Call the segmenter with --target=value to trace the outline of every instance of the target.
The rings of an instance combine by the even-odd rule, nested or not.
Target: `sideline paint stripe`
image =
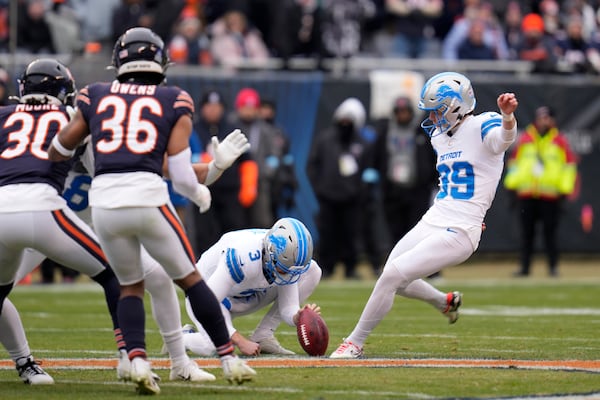
[[[567,370],[600,373],[600,360],[498,360],[476,359],[353,359],[349,360],[321,358],[260,358],[247,360],[248,365],[254,368],[284,368],[288,367],[309,368],[354,367],[409,367],[432,368],[503,368],[551,370]],[[44,367],[52,369],[110,369],[117,367],[117,359],[95,358],[83,358],[57,359],[50,358],[46,359],[37,359],[42,361]],[[195,360],[201,368],[221,368],[219,359],[207,359],[201,358]],[[162,369],[170,369],[170,360],[162,358],[163,359],[150,359],[153,368]],[[14,363],[10,360],[0,360],[0,369],[14,369]]]

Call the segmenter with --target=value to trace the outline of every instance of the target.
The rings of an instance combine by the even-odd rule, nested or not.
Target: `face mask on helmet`
[[[69,69],[58,61],[51,59],[38,59],[29,64],[22,75],[18,80],[19,92],[19,101],[23,103],[29,103],[44,104],[49,103],[56,104],[73,105],[76,92],[74,80]]]
[[[140,77],[152,77],[156,84],[162,82],[165,77],[165,72],[169,64],[169,58],[162,39],[150,29],[146,28],[137,27],[127,30],[116,42],[113,50],[112,61],[112,67],[116,70],[117,78],[122,82],[131,78],[135,81]]]
[[[436,75],[429,79],[425,84],[421,92],[421,96],[418,107],[422,110],[428,113],[428,117],[420,125],[427,133],[431,137],[444,133],[448,133],[458,126],[465,116],[473,111],[475,107],[476,101],[470,80],[463,75],[452,72],[445,72]]]
[[[265,275],[269,281],[279,285],[285,285],[297,282],[301,275],[308,270],[312,259],[313,249],[312,237],[303,223],[293,218],[282,218],[276,222],[270,230],[266,233],[263,244],[264,246],[264,254],[263,259]]]

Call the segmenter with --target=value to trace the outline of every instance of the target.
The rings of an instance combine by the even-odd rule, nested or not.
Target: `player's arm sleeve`
[[[190,161],[191,159],[191,151],[188,146],[186,149],[174,155],[168,157],[168,164],[169,176],[173,184],[173,188],[179,193],[187,197],[199,206],[204,203],[204,198],[208,189],[203,185],[197,182],[197,178]]]
[[[223,301],[229,294],[235,284],[235,282],[230,275],[227,267],[225,264],[224,256],[221,256],[218,262],[218,265],[214,273],[208,278],[206,282],[209,287],[213,292],[219,301]]]
[[[291,326],[295,326],[293,319],[294,316],[298,311],[300,307],[299,300],[298,284],[293,284],[289,285],[277,286],[278,292],[279,311],[282,318],[285,323]]]
[[[85,147],[80,157],[80,160],[89,175],[93,177],[95,173],[95,166],[94,161],[93,148],[91,142],[91,138],[89,135],[84,141],[84,145]]]
[[[516,119],[513,128],[508,130],[503,127],[502,118],[498,113],[492,113],[490,117],[483,122],[481,126],[481,134],[485,144],[493,154],[499,154],[504,152],[509,149],[509,148],[516,138],[517,134],[517,126]]]

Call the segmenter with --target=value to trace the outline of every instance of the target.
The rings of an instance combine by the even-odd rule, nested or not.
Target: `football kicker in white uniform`
[[[222,305],[223,313],[233,342],[244,355],[255,356],[261,353],[290,355],[295,353],[282,347],[273,334],[282,320],[290,326],[295,326],[300,305],[309,297],[319,283],[321,276],[321,269],[312,258],[313,247],[312,238],[309,232],[301,222],[293,218],[286,217],[277,221],[270,230],[264,229],[248,229],[230,232],[223,235],[218,242],[202,254],[196,266]],[[187,349],[199,355],[209,356],[214,354],[215,348],[205,331],[195,318],[186,299],[186,306],[189,316],[196,326],[196,331],[184,326],[184,341]],[[251,337],[247,339],[233,328],[232,318],[253,313],[271,304],[273,304],[260,322]],[[321,311],[314,303],[304,306]]]
[[[388,256],[382,273],[377,282],[357,324],[352,332],[332,354],[330,358],[360,358],[363,353],[363,346],[368,336],[391,309],[396,295],[417,299],[427,302],[446,315],[451,323],[456,322],[463,295],[458,292],[443,293],[422,279],[449,266],[461,264],[476,251],[480,240],[484,218],[493,201],[503,169],[505,152],[515,140],[517,129],[514,113],[519,103],[513,93],[502,93],[496,100],[501,113],[487,112],[473,116],[476,101],[471,83],[465,76],[452,72],[445,72],[434,76],[426,82],[421,92],[419,108],[429,114],[421,125],[431,138],[431,142],[437,155],[437,168],[439,175],[439,190],[433,204],[415,227],[399,240]]]

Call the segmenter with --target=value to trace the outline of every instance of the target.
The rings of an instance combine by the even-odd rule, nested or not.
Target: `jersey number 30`
[[[16,130],[12,131],[8,134],[7,142],[13,145],[8,147],[0,154],[0,158],[9,159],[19,157],[28,151],[34,156],[40,159],[47,160],[48,156],[46,149],[48,134],[51,126],[58,131],[68,123],[67,117],[63,112],[57,111],[51,111],[41,115],[37,121],[33,115],[26,112],[15,112],[8,117],[4,125],[5,130],[14,127],[20,127]]]

